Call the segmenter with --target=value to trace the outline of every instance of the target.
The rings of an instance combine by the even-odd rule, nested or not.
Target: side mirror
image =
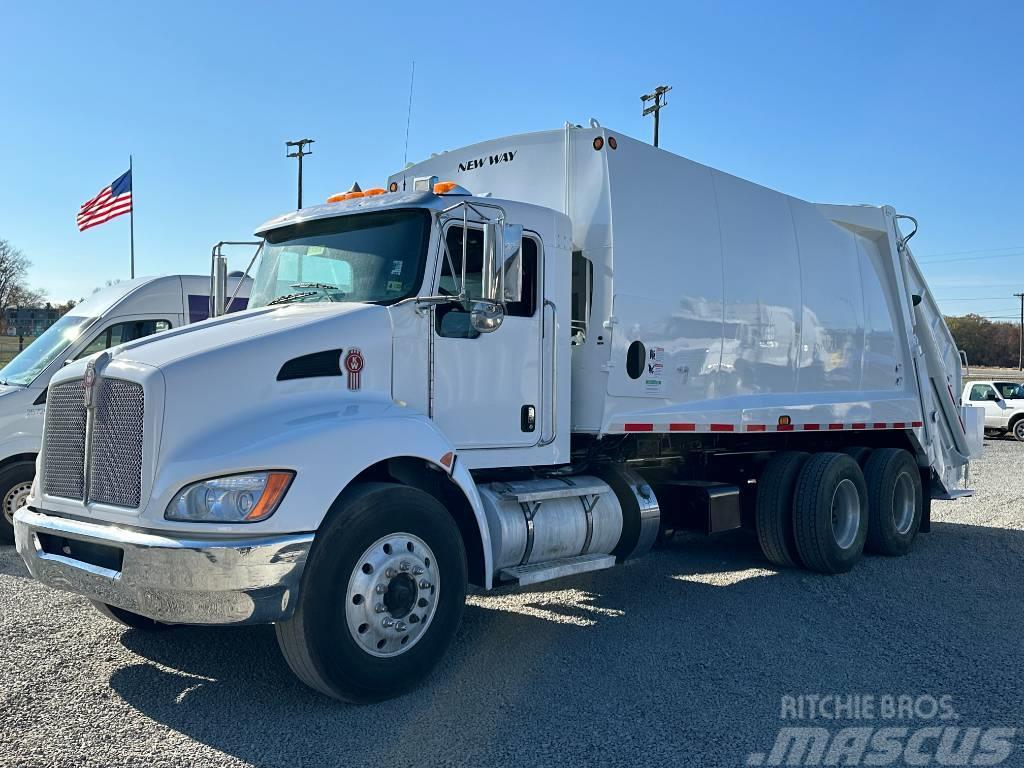
[[[484,228],[484,232],[481,299],[485,302],[500,303],[520,301],[522,292],[522,225],[504,224],[500,226],[494,222],[488,222]]]
[[[499,328],[503,321],[505,314],[504,306],[500,303],[483,300],[470,302],[470,322],[474,330],[483,333],[493,332]]]

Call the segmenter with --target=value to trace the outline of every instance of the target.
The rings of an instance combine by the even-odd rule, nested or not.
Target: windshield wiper
[[[268,302],[267,306],[285,303],[301,298],[318,295],[320,291],[306,291],[296,293],[286,294],[275,298]]]

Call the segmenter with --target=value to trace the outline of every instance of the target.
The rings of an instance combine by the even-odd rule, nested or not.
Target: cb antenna
[[[659,136],[660,110],[667,105],[666,93],[672,89],[672,86],[661,85],[655,88],[654,92],[640,96],[644,106],[643,117],[653,113],[654,117],[654,135],[653,146],[659,147]],[[650,106],[647,105],[651,102]]]
[[[411,70],[407,117],[407,122],[405,140],[405,147],[404,151],[403,168],[408,162],[408,149],[410,130],[411,116],[411,112],[413,97],[413,91],[415,71],[415,60],[413,60]]]

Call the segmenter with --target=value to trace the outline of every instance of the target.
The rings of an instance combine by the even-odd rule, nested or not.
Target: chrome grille
[[[89,476],[89,500],[101,503],[133,508],[139,507],[141,498],[141,485],[143,441],[144,401],[143,387],[139,384],[122,380],[101,378],[92,425]]]
[[[75,380],[50,387],[47,394],[44,436],[46,451],[44,465],[44,492],[48,495],[72,499],[82,500],[84,496],[84,477],[86,413],[82,380]]]

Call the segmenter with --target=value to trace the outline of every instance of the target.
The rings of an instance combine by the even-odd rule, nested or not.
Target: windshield
[[[255,277],[249,307],[259,307],[273,303],[338,301],[391,303],[415,294],[421,282],[430,230],[430,214],[423,209],[349,215],[300,223],[268,232],[260,265]]]
[[[96,318],[67,315],[60,318],[10,362],[0,370],[0,383],[24,386],[28,386],[48,365],[68,348]]]

